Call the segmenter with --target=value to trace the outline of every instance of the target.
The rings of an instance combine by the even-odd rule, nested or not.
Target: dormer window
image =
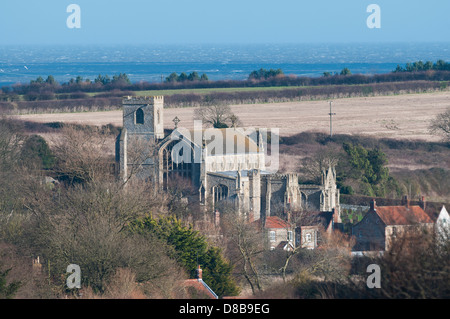
[[[144,124],[144,113],[142,109],[140,108],[136,111],[135,118],[135,124]]]

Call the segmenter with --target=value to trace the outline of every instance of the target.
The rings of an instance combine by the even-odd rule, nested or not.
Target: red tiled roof
[[[280,218],[276,216],[270,216],[265,218],[265,228],[289,228],[289,224],[284,221]]]
[[[199,279],[188,279],[184,281],[184,287],[192,287],[200,293],[205,295],[212,299],[217,299],[217,297],[210,289],[203,280]]]
[[[378,215],[386,225],[408,225],[418,223],[433,223],[432,219],[430,218],[420,206],[376,206],[375,209]]]

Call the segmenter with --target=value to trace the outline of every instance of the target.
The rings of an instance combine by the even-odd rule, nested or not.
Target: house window
[[[392,229],[392,234],[395,238],[397,235],[397,229],[398,228],[394,227]]]
[[[290,241],[288,242],[293,241],[293,235],[292,231],[288,231],[287,234],[287,240]]]
[[[269,234],[269,239],[271,242],[275,242],[276,240],[276,232],[274,231],[270,231]]]
[[[311,242],[312,238],[311,234],[310,233],[306,233],[308,234],[305,234],[305,242]]]
[[[136,111],[135,116],[135,124],[144,124],[144,113],[142,109],[140,108]]]

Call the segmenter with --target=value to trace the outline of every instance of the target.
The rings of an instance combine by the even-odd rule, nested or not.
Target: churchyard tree
[[[195,110],[195,114],[194,116],[196,120],[201,120],[203,124],[217,128],[227,128],[231,127],[235,125],[237,126],[240,124],[239,119],[231,110],[230,106],[226,104],[212,104],[210,105],[205,105],[200,107]]]

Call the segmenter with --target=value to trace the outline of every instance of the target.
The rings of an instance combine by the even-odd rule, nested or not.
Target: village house
[[[294,226],[277,216],[270,216],[264,219],[264,223],[262,228],[265,240],[265,248],[272,250],[277,249],[281,249],[289,251],[295,249]],[[257,219],[256,223],[260,223],[262,221]]]
[[[390,249],[393,239],[397,236],[406,232],[421,231],[419,230],[427,229],[431,231],[434,226],[433,220],[429,217],[421,206],[410,205],[409,199],[405,196],[402,206],[377,206],[375,200],[371,201],[369,210],[362,219],[362,220],[352,227],[352,233],[356,242],[353,248],[354,251],[362,252],[367,251],[386,251]]]
[[[183,287],[187,294],[189,299],[218,299],[217,294],[203,281],[202,274],[202,270],[199,264],[196,270],[196,278],[192,279],[188,279],[183,282]]]
[[[313,249],[317,248],[320,244],[321,240],[321,236],[325,236],[332,233],[334,229],[334,211],[330,212],[308,212],[308,218],[304,219],[296,229],[296,246],[301,246],[302,248]]]

